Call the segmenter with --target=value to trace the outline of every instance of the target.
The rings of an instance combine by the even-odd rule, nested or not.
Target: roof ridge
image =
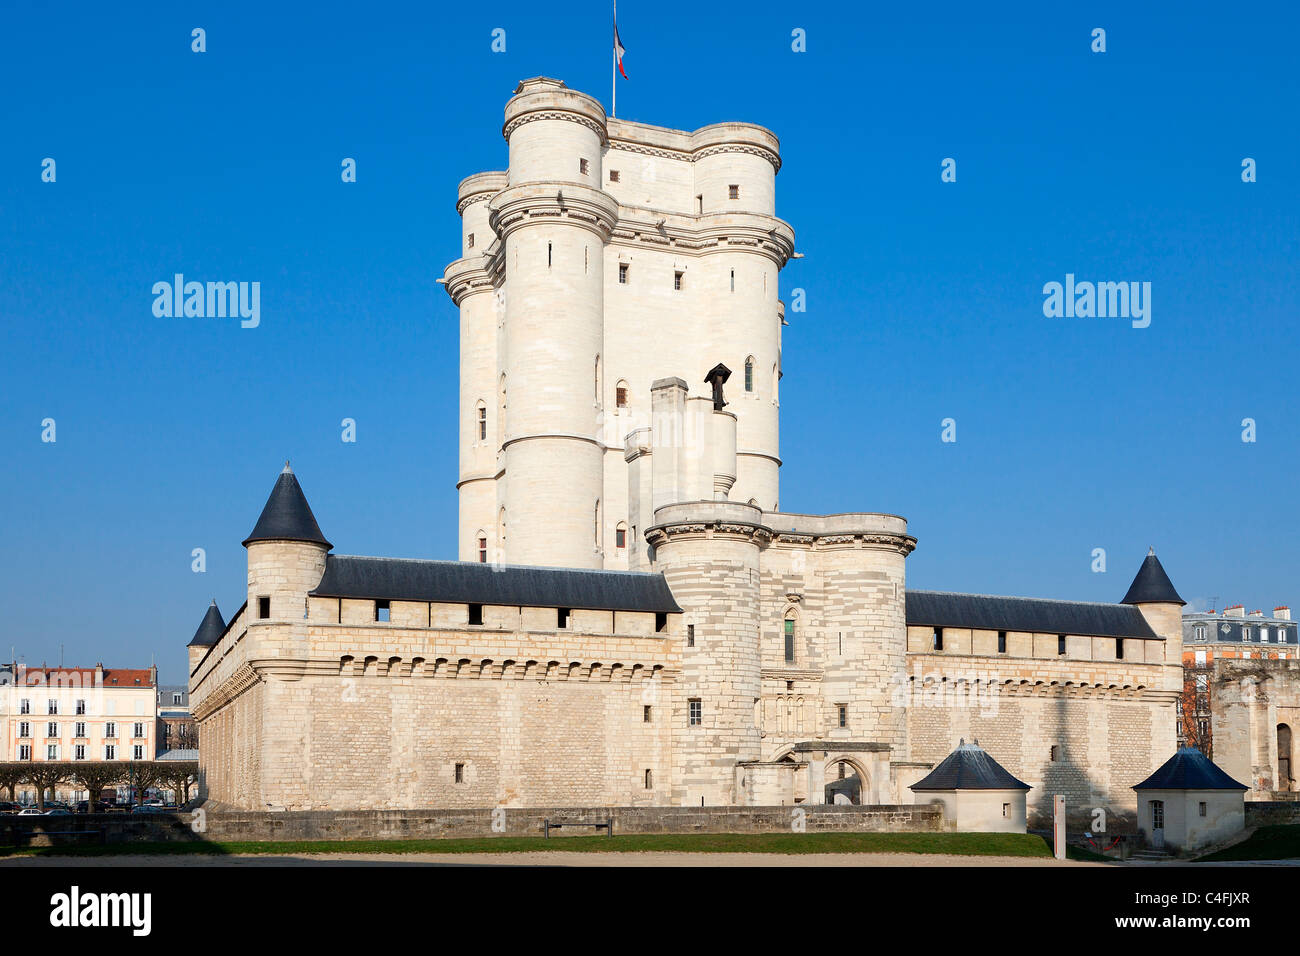
[[[1100,602],[1069,599],[1047,598],[1041,598],[1012,595],[1003,595],[975,592],[944,591],[929,589],[906,588],[904,593],[951,595],[965,597],[992,598],[1000,600],[1036,601],[1043,602],[1117,608],[1136,608],[1122,602]]]
[[[576,568],[556,566],[513,564],[504,564],[494,565],[489,562],[466,561],[450,559],[416,558],[331,553],[327,556],[327,560],[346,558],[376,561],[411,562],[425,564],[436,564],[460,566],[472,566],[483,564],[489,568],[496,567],[515,570],[538,570],[571,573],[583,573],[633,575],[651,577],[661,577],[662,572],[635,571],[628,569]]]

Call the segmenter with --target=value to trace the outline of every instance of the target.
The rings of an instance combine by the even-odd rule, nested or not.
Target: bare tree
[[[159,781],[162,785],[176,793],[177,804],[181,805],[188,802],[190,787],[197,781],[198,767],[197,761],[159,761]]]
[[[71,776],[72,768],[69,763],[58,761],[47,761],[43,762],[32,762],[25,765],[24,781],[32,784],[36,791],[37,807],[43,811],[45,807],[45,791],[48,789],[52,791],[60,784],[68,780]]]
[[[0,762],[0,788],[8,789],[8,799],[12,802],[16,800],[16,786],[24,781],[29,766],[28,762]]]
[[[70,777],[73,783],[88,792],[88,812],[94,812],[95,805],[104,789],[121,782],[125,776],[125,769],[121,763],[113,761],[79,761],[73,763]]]

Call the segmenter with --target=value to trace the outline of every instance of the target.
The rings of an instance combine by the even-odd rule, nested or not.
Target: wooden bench
[[[552,822],[548,819],[544,819],[544,838],[549,839],[550,831],[554,829],[558,830],[567,827],[589,827],[597,830],[605,829],[608,836],[612,838],[614,834],[613,820],[611,816],[606,822]]]

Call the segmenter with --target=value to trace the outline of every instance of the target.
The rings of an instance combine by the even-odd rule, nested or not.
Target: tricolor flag
[[[614,5],[614,16],[613,37],[615,60],[618,71],[626,80],[627,78],[622,62],[625,51],[620,39],[617,26],[616,2]]]

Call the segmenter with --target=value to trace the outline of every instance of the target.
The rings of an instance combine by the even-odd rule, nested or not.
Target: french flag
[[[614,50],[617,69],[625,80],[627,76],[623,68],[623,58],[625,51],[620,39],[617,26],[617,21],[616,2],[614,5],[614,19],[613,32]]]

